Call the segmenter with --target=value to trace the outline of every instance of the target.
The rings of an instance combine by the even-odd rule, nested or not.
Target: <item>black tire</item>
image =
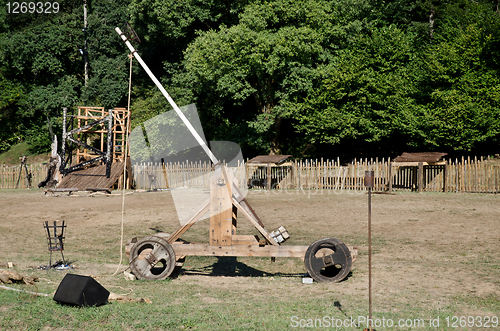
[[[308,248],[305,255],[304,261],[306,269],[312,278],[319,282],[338,282],[344,279],[350,272],[352,265],[352,259],[350,251],[346,245],[340,240],[333,238],[325,238],[313,242]]]

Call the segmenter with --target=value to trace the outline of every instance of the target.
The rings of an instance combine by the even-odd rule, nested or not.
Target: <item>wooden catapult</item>
[[[315,241],[309,246],[290,246],[281,244],[290,236],[284,226],[273,232],[268,232],[264,225],[239,189],[235,178],[227,166],[219,162],[203,140],[138,54],[130,42],[136,34],[131,28],[128,37],[117,27],[115,30],[121,37],[131,52],[160,90],[216,167],[210,181],[210,196],[188,220],[171,234],[161,233],[145,237],[129,244],[127,248],[129,255],[129,266],[138,279],[165,279],[173,272],[175,267],[181,267],[185,256],[223,256],[240,257],[244,256],[263,257],[293,257],[302,259],[310,276],[317,281],[326,281],[337,282],[347,277],[357,256],[357,249],[346,246],[340,239],[326,238]],[[184,233],[208,212],[210,212],[209,231],[209,244],[193,244],[178,240]],[[237,234],[237,216],[238,212],[244,215],[258,231],[263,239],[253,235]]]

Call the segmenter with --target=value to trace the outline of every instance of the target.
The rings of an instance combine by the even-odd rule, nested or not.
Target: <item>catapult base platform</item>
[[[174,272],[174,269],[180,270],[187,256],[247,257],[298,258],[302,259],[310,276],[321,282],[326,281],[337,282],[342,280],[349,274],[352,264],[357,259],[357,248],[349,247],[337,239],[329,238],[320,239],[309,246],[275,245],[258,245],[235,244],[228,246],[218,246],[206,244],[198,244],[179,241],[172,243],[168,242],[172,235],[165,233],[159,233],[152,236],[148,236],[130,243],[126,245],[126,253],[129,257],[129,261],[132,272],[140,279],[164,279]]]

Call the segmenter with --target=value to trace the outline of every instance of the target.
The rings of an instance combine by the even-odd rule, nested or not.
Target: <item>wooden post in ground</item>
[[[418,164],[418,172],[417,176],[418,180],[418,191],[420,194],[423,190],[424,183],[423,176],[424,175],[423,170],[423,164],[424,163],[420,162]]]
[[[388,178],[389,184],[389,189],[388,187],[389,193],[392,193],[393,178],[392,177],[392,165],[391,160],[392,159],[388,158],[388,174],[389,180]]]
[[[443,170],[443,192],[447,192],[447,176],[448,170],[447,172],[448,165],[448,161],[446,161]]]
[[[271,189],[271,164],[269,163],[267,164],[266,179],[266,189],[269,190]]]
[[[161,158],[161,164],[164,177],[165,183],[165,188],[170,188],[169,185],[168,181],[168,177],[165,164],[164,159],[165,158]]]
[[[324,166],[323,157],[321,157],[319,168],[318,174],[319,180],[319,189],[323,190],[324,176]]]

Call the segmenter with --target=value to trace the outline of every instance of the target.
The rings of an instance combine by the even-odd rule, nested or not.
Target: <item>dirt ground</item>
[[[436,310],[456,302],[467,301],[479,303],[462,309],[461,314],[495,313],[499,316],[500,276],[500,196],[481,194],[408,193],[372,194],[373,276],[374,303],[378,312],[393,312],[403,306],[417,303]],[[120,258],[120,238],[123,202],[124,240],[159,232],[173,232],[179,224],[170,192],[135,192],[124,197],[118,196],[67,196],[51,197],[38,190],[2,190],[0,194],[0,242],[1,262],[14,262],[20,270],[48,263],[48,254],[43,226],[44,221],[65,220],[68,224],[66,240],[65,255],[75,266],[78,273],[96,275],[111,274],[117,269]],[[368,284],[367,249],[367,194],[363,192],[301,191],[252,191],[248,195],[249,201],[268,229],[272,231],[283,224],[293,236],[286,244],[307,245],[320,238],[334,237],[359,248],[359,256],[353,267],[351,276],[339,284],[308,287],[306,295],[322,297],[333,291],[366,301]],[[306,271],[301,261],[283,259],[273,264],[267,259],[241,258],[218,275],[213,260],[192,260],[188,258],[183,270],[175,282],[180,285],[195,282],[200,286],[214,287],[235,284],[242,290],[258,287],[252,276],[289,277],[287,289],[293,295],[304,295],[304,289],[300,281]],[[207,241],[208,221],[201,221],[185,234],[184,239],[199,242]],[[238,227],[241,234],[258,233],[242,218]],[[124,256],[124,260],[121,270],[127,268]],[[56,251],[54,259],[59,257]]]

